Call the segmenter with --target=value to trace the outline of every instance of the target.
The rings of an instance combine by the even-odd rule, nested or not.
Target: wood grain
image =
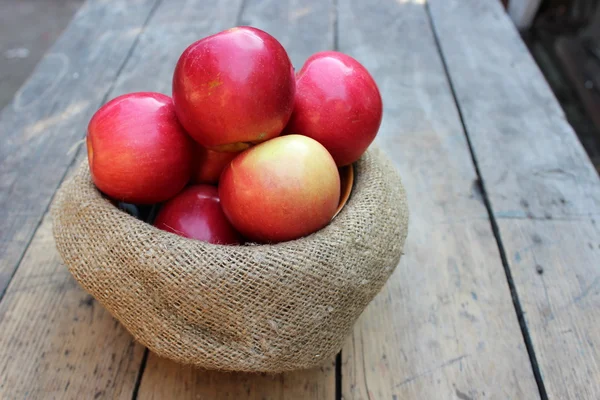
[[[335,361],[330,361],[320,368],[292,373],[275,375],[240,373],[232,373],[200,370],[174,363],[151,354],[147,364],[139,394],[140,399],[158,400],[167,399],[192,399],[235,400],[242,399],[271,400],[292,399],[331,400],[335,399],[335,390],[334,385],[327,385],[322,382],[335,382]]]
[[[272,376],[205,371],[175,364],[150,353],[139,391],[139,399],[162,399],[166,398],[185,399],[335,399],[335,361],[330,359],[322,368]],[[247,0],[244,6],[240,24],[250,25],[266,31],[282,41],[291,58],[301,64],[313,51],[323,50],[333,45],[333,6],[331,2],[289,0],[285,1],[271,0],[265,1]],[[180,53],[193,39],[188,35],[181,36],[177,33],[170,40],[169,51],[156,49],[161,47],[152,34],[154,28],[152,23],[148,30],[148,35],[142,35],[139,46],[133,56],[132,60],[145,59],[149,56],[153,57],[153,64],[165,65],[171,70]],[[213,18],[206,19],[220,25],[220,30],[236,24],[235,13],[227,14],[216,12]],[[177,32],[187,32],[199,38],[213,32],[217,25],[206,28],[194,27],[194,33],[184,29]],[[160,12],[162,19],[178,18],[173,15],[167,18],[164,13]],[[122,80],[126,80],[129,75],[129,71],[124,71]],[[141,76],[151,76],[152,72],[147,70]],[[160,34],[161,38],[168,30],[161,28]],[[159,90],[170,90],[170,81],[167,86]],[[221,10],[232,9],[221,5]]]
[[[16,94],[13,101],[0,114],[0,219],[0,298],[8,284],[54,193],[75,155],[70,148],[84,136],[88,120],[104,99],[157,0],[111,1],[89,1],[84,4],[67,29],[36,68],[32,76]]]
[[[540,370],[548,397],[559,399],[600,399],[600,331],[597,326],[600,315],[600,255],[599,251],[600,233],[596,225],[600,219],[600,180],[549,87],[515,29],[495,0],[429,0],[431,14],[458,101],[498,228]]]
[[[535,350],[549,398],[564,399],[598,399],[600,392],[600,352],[598,326],[600,318],[600,219],[586,220],[539,221],[525,219],[521,220],[499,220],[499,225],[505,247],[509,251],[511,267]]]
[[[339,49],[354,56],[371,71],[382,92],[384,104],[384,119],[377,141],[392,158],[401,172],[408,196],[411,218],[405,252],[401,262],[383,290],[362,315],[342,352],[342,394],[344,399],[508,399],[535,399],[539,396],[517,320],[497,246],[482,198],[466,140],[430,26],[425,6],[422,2],[365,2],[358,0],[339,0]]]

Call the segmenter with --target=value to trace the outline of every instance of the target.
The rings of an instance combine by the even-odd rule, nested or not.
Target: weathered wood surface
[[[346,399],[497,398],[536,399],[539,395],[509,292],[506,277],[460,119],[428,19],[430,11],[492,211],[525,316],[544,384],[550,398],[600,398],[600,333],[595,328],[600,317],[600,183],[548,87],[501,7],[493,0],[387,1],[334,0],[326,1],[227,0],[223,2],[138,0],[132,2],[89,0],[10,106],[0,114],[0,207],[3,219],[0,240],[0,298],[18,264],[20,265],[0,303],[0,398],[132,398],[180,398],[335,399],[335,364],[332,360],[319,369],[275,376],[207,372],[173,364],[151,354],[142,368],[144,350],[108,313],[78,287],[59,260],[51,234],[51,221],[45,212],[54,191],[76,156],[82,161],[85,152],[71,149],[84,135],[88,119],[103,100],[131,91],[152,90],[170,94],[172,69],[180,52],[194,40],[238,23],[264,28],[284,43],[297,69],[311,53],[336,46],[359,59],[372,71],[381,88],[386,109],[379,141],[401,170],[411,206],[411,225],[404,258],[387,286],[364,313],[343,350],[342,396]]]
[[[499,220],[499,225],[515,281],[544,381],[545,388],[550,399],[598,399],[600,395],[600,353],[599,347],[600,304],[600,218],[592,220],[565,220],[555,221],[533,220]]]
[[[295,399],[302,400],[335,400],[335,360],[330,362],[317,369],[284,374],[273,375],[238,373],[228,373],[204,371],[181,365],[151,355],[143,375],[138,398],[144,400],[187,399],[234,400],[242,399],[271,400]]]
[[[339,49],[356,57],[372,72],[381,89],[384,102],[384,120],[377,141],[394,160],[401,173],[409,199],[411,218],[408,237],[402,261],[384,289],[362,315],[342,352],[342,394],[344,399],[481,399],[534,399],[539,397],[486,209],[478,190],[477,178],[466,140],[431,29],[425,5],[421,2],[366,2],[359,0],[339,0]]]
[[[139,394],[141,399],[159,399],[168,398],[171,392],[176,399],[236,399],[240,398],[259,399],[335,399],[335,361],[331,361],[323,367],[315,370],[284,374],[276,377],[265,377],[260,375],[211,372],[176,365],[151,353],[142,379]],[[298,69],[312,51],[324,50],[333,46],[333,3],[316,0],[305,1],[255,0],[246,0],[238,24],[251,25],[268,32],[280,40]],[[215,25],[205,31],[196,31],[196,37],[184,37],[170,40],[176,43],[174,52],[164,53],[160,61],[172,70],[174,63],[184,47],[197,39],[215,31],[236,25],[236,13],[234,9],[230,14],[225,14],[214,18],[219,25],[220,29]],[[137,52],[140,59],[156,51],[156,42],[148,43],[146,47],[143,34]],[[162,19],[166,18],[162,13],[158,13]],[[170,80],[166,89],[170,90]],[[134,53],[134,60],[139,57]],[[169,18],[178,19],[176,15]],[[136,69],[131,72],[138,74]]]
[[[548,397],[558,399],[596,399],[600,398],[600,258],[600,182],[579,141],[567,122],[559,105],[513,26],[495,0],[429,0],[431,13],[465,123],[504,248]]]
[[[109,91],[153,7],[157,0],[116,0],[109,3],[105,1],[89,1],[83,6],[65,32],[40,63],[32,76],[17,93],[13,101],[0,114],[0,136],[2,140],[0,148],[0,298],[3,293],[55,192],[75,154],[68,150],[84,135],[88,120]]]

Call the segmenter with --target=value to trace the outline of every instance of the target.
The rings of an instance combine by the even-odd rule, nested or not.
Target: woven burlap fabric
[[[350,199],[339,215],[325,228],[305,238],[273,245],[220,246],[188,239],[162,231],[121,211],[104,198],[93,185],[86,162],[82,164],[72,178],[61,187],[52,208],[54,237],[60,254],[75,279],[122,323],[137,340],[159,355],[180,362],[210,369],[275,372],[314,367],[329,359],[340,350],[354,323],[366,306],[380,290],[398,263],[407,233],[408,213],[405,195],[399,176],[387,158],[378,149],[370,149],[355,165],[355,182]]]

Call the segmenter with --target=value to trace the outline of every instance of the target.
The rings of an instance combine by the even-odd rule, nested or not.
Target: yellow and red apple
[[[257,242],[279,242],[295,239],[312,233],[327,225],[335,213],[340,197],[340,179],[337,167],[332,157],[324,147],[316,141],[308,137],[299,135],[286,135],[268,141],[246,150],[232,161],[223,171],[219,184],[219,193],[224,213],[235,228],[246,237]]]

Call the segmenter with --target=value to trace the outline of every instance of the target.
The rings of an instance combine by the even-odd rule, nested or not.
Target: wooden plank
[[[597,322],[600,318],[600,300],[598,284],[600,280],[600,233],[596,226],[600,213],[600,183],[597,174],[543,77],[516,31],[495,0],[429,0],[431,13],[469,137],[471,141],[512,274],[548,398],[565,399],[600,399],[600,333]]]
[[[139,391],[139,398],[158,399],[166,398],[189,399],[205,398],[216,399],[236,399],[240,398],[259,399],[335,399],[335,362],[331,359],[324,367],[312,370],[289,373],[273,377],[249,374],[237,374],[205,371],[177,365],[150,353]],[[284,1],[274,0],[247,0],[244,6],[240,24],[251,25],[268,32],[280,40],[285,46],[297,69],[311,53],[333,47],[333,2],[322,2],[318,0],[303,1],[295,0]],[[155,50],[155,43],[146,48],[142,38],[139,48],[139,53],[148,54]],[[235,25],[236,21],[231,19],[225,20],[221,17],[220,22]],[[163,60],[163,64],[170,64],[170,55],[167,60]],[[198,32],[198,38],[205,35]]]
[[[146,400],[181,399],[202,399],[221,400],[254,399],[258,400],[301,399],[322,400],[335,398],[335,389],[330,385],[323,385],[323,381],[335,381],[335,361],[332,360],[321,367],[316,369],[276,375],[241,373],[234,373],[199,370],[162,359],[151,354],[144,372],[144,376],[138,398]]]
[[[32,76],[16,94],[13,101],[0,114],[0,237],[0,298],[4,292],[54,193],[75,155],[67,151],[84,135],[88,120],[103,100],[157,0],[111,1],[89,1],[82,6],[72,22],[35,70]]]
[[[425,4],[419,1],[379,2],[376,6],[358,0],[339,0],[339,49],[354,56],[372,72],[381,89],[384,102],[384,119],[377,141],[394,160],[401,173],[407,192],[411,214],[409,232],[402,261],[382,291],[363,314],[342,351],[342,394],[344,399],[428,399],[449,398],[470,399],[490,398],[536,399],[539,395],[514,309],[498,249],[480,193],[477,177],[429,22]]]

